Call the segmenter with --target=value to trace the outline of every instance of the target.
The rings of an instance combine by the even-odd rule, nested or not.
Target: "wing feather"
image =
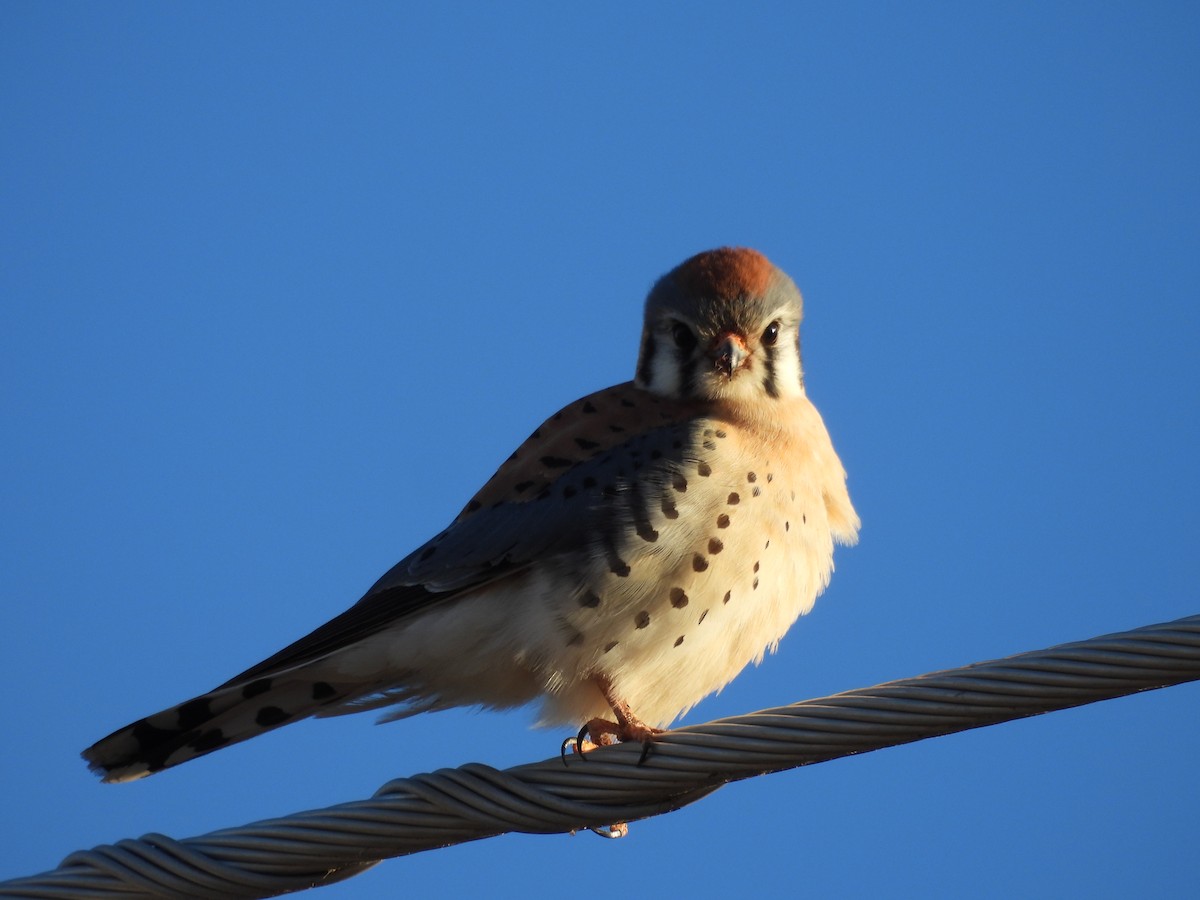
[[[656,397],[625,383],[582,398],[553,415],[524,442],[468,504],[450,526],[390,569],[355,605],[303,637],[227,682],[223,687],[263,677],[313,661],[341,649],[424,610],[492,582],[518,574],[536,561],[588,543],[609,514],[612,494],[629,489],[636,472],[644,480],[646,467],[659,470],[664,481],[677,469],[689,447],[689,422],[697,412],[692,405]]]

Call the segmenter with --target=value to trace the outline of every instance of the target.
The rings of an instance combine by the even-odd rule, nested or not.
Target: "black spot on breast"
[[[567,642],[568,647],[581,645],[584,641],[584,637],[582,633],[576,632]]]
[[[723,439],[727,437],[727,433],[723,430],[719,429],[714,432],[716,437],[720,439]]]
[[[681,645],[684,641],[684,636],[682,635],[676,639],[673,646],[677,647]]]
[[[727,591],[723,598],[723,604],[728,604],[731,598],[731,591]]]
[[[697,464],[697,471],[700,476],[707,477],[711,475],[712,470],[708,463],[702,461]]]
[[[740,502],[740,498],[739,493],[733,492],[728,495],[727,502],[728,505],[736,505]]]
[[[755,486],[752,490],[752,496],[757,497],[761,495],[761,487]]]
[[[649,613],[645,611],[640,611],[635,617],[635,627],[638,629],[644,629],[649,625],[650,621]]]
[[[268,706],[260,709],[255,716],[255,721],[259,726],[268,727],[279,725],[289,720],[293,717],[291,713],[286,712],[280,708],[275,706]]]
[[[669,596],[671,604],[674,608],[682,608],[688,605],[689,599],[685,591],[679,587],[675,587],[671,589]]]
[[[178,727],[181,731],[188,731],[208,721],[212,718],[210,699],[206,697],[199,697],[185,703],[178,708],[177,713],[178,717],[177,721]]]
[[[711,554],[715,554],[719,553],[723,550],[724,546],[722,541],[715,537],[709,539],[708,546],[708,552]]]
[[[757,476],[755,472],[752,471],[747,474],[747,482],[753,483],[757,481]]]
[[[752,589],[756,590],[759,584],[759,580],[757,577],[753,579],[752,585]]]
[[[672,485],[675,490],[680,493],[686,492],[688,485],[686,478],[679,474],[675,474],[672,480]]]
[[[726,514],[722,514],[717,517],[716,523],[718,528],[724,529],[729,527],[730,523],[730,517]]]
[[[698,619],[697,624],[702,624],[708,614],[708,610],[706,608],[701,614]]]
[[[677,519],[679,514],[673,500],[668,497],[663,497],[661,503],[661,509],[664,516],[668,519]]]
[[[610,565],[610,571],[619,577],[628,577],[631,572],[631,567],[622,560],[618,558],[614,558]]]
[[[716,445],[714,441],[710,440],[706,440],[701,444],[704,448],[711,451],[715,451]]]
[[[312,684],[311,695],[313,700],[324,700],[332,698],[336,693],[335,689],[328,682],[316,682]]]
[[[785,521],[785,532],[791,531],[790,530],[790,521]]]
[[[609,652],[620,643],[617,641],[610,641],[604,646],[603,650],[604,654]]]
[[[692,567],[697,572],[701,572],[706,570],[709,566],[707,559],[701,554],[698,553],[693,556]]]
[[[263,678],[254,681],[246,685],[241,692],[244,699],[250,699],[266,692],[271,689],[272,679],[268,678]]]
[[[579,602],[581,606],[588,608],[595,608],[599,606],[601,602],[601,597],[593,591],[589,591],[582,595]]]
[[[657,541],[659,537],[658,531],[654,529],[646,522],[639,522],[637,526],[637,532],[638,536],[648,543],[652,543]]]

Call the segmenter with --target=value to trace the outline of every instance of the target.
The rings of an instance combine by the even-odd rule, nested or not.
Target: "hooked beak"
[[[734,373],[744,365],[749,355],[745,342],[741,336],[732,332],[726,332],[718,337],[712,346],[710,352],[715,364],[715,368],[728,379],[732,379]]]

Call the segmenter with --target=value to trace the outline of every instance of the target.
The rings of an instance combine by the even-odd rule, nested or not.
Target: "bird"
[[[383,709],[382,722],[454,707],[508,709],[540,703],[540,725],[582,724],[597,742],[652,741],[658,732],[775,648],[826,587],[832,574],[834,543],[855,544],[861,523],[848,494],[846,473],[819,413],[807,397],[799,337],[804,302],[793,280],[755,249],[725,246],[693,255],[654,282],[646,298],[634,379],[585,396],[552,414],[515,450],[445,529],[387,571],[356,604],[312,632],[207,693],[123,727],[82,752],[91,769],[109,783],[138,779],[302,719]]]

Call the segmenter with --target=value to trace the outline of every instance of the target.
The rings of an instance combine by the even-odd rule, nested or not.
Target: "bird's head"
[[[741,248],[722,248],[695,255],[658,280],[647,297],[643,332],[635,383],[642,389],[671,398],[744,403],[799,396],[804,392],[799,346],[799,327],[802,316],[802,298],[793,281],[756,250]]]

